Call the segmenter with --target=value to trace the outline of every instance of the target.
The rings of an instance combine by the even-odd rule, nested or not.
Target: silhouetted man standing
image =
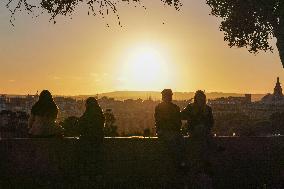
[[[182,123],[181,122],[180,109],[176,104],[172,103],[172,96],[173,94],[171,89],[165,89],[161,92],[162,96],[162,102],[157,105],[155,109],[155,122],[157,135],[160,140],[164,143],[170,152],[175,162],[176,166],[180,167],[184,166],[183,155],[184,152],[183,147],[183,142],[181,132],[180,133]]]

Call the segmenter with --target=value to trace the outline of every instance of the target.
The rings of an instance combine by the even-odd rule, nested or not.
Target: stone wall
[[[165,149],[156,138],[106,138],[101,152],[96,151],[95,146],[93,153],[95,154],[91,161],[87,161],[88,168],[84,167],[81,163],[89,158],[79,157],[78,154],[84,154],[83,146],[91,146],[91,144],[85,143],[75,138],[53,139],[41,139],[4,139],[0,140],[0,166],[1,170],[0,177],[0,188],[17,187],[45,187],[50,188],[55,185],[62,186],[70,186],[73,188],[81,187],[82,183],[90,186],[98,184],[104,188],[163,188],[168,185],[183,186],[186,179],[191,176],[183,174],[177,175],[175,171],[169,155]],[[222,151],[212,151],[209,155],[212,165],[212,176],[215,188],[250,188],[265,187],[270,188],[278,186],[283,181],[284,173],[284,137],[217,137],[213,139],[216,146],[221,146],[226,150]],[[191,143],[190,138],[185,138],[186,148],[186,156],[190,156]],[[81,173],[87,170],[94,176],[93,178],[83,177]],[[91,156],[87,153],[85,157]]]

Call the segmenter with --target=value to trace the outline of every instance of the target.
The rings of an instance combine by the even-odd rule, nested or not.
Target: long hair
[[[31,112],[33,115],[42,116],[50,117],[51,118],[56,119],[58,112],[58,108],[54,101],[52,96],[50,92],[47,90],[43,90],[40,94],[39,99],[33,106]]]
[[[206,105],[206,96],[204,92],[205,91],[199,90],[197,91],[196,92],[194,98],[194,105],[200,109],[204,109]]]
[[[104,135],[104,130],[103,132],[105,118],[104,117],[102,110],[97,101],[94,97],[89,97],[86,101],[86,109],[83,115],[80,117],[79,122],[79,128],[81,136],[90,137],[95,139],[96,138],[102,139]]]
[[[89,97],[86,101],[86,110],[84,114],[86,115],[93,114],[99,112],[101,112],[102,111],[97,101],[94,97]]]

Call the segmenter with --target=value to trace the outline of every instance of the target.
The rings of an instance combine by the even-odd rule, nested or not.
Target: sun
[[[162,68],[162,62],[159,56],[159,54],[151,49],[143,49],[143,50],[136,52],[132,58],[130,59],[129,66],[129,70],[131,74],[131,78],[140,83],[142,82],[144,83],[155,82],[155,79],[159,78],[159,73]]]
[[[126,86],[131,89],[138,90],[155,90],[163,88],[168,79],[167,75],[168,71],[168,66],[166,58],[166,55],[162,54],[158,49],[150,46],[139,46],[139,47],[131,49],[128,53],[125,65],[124,71],[124,75],[126,79]]]

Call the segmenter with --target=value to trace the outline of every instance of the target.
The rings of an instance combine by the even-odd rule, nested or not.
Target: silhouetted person
[[[40,93],[39,98],[39,100],[34,104],[31,110],[31,114],[28,123],[29,130],[29,134],[33,137],[49,137],[58,135],[62,135],[62,131],[60,126],[55,122],[57,118],[58,110],[57,106],[54,101],[51,94],[48,90],[44,90]]]
[[[182,119],[187,120],[189,126],[189,130],[192,137],[195,138],[202,139],[206,138],[211,135],[211,129],[214,125],[214,121],[211,107],[206,104],[206,96],[204,92],[200,90],[198,90],[195,94],[194,99],[194,103],[190,104],[181,112],[182,116]]]
[[[91,97],[86,100],[86,109],[83,115],[80,117],[79,122],[79,128],[81,137],[80,138],[84,139],[93,140],[97,140],[97,142],[102,142],[104,135],[104,126],[105,118],[103,114],[102,110],[97,101],[94,97]]]
[[[157,135],[158,137],[168,149],[170,152],[173,158],[174,158],[175,164],[178,168],[180,168],[185,165],[184,164],[183,153],[184,153],[183,144],[183,139],[180,131],[182,123],[181,122],[180,109],[177,105],[172,102],[172,96],[173,94],[171,89],[165,89],[161,92],[162,94],[162,102],[157,105],[155,109],[155,122]]]
[[[195,94],[193,103],[188,105],[181,113],[182,119],[187,120],[189,128],[189,132],[191,136],[191,147],[192,147],[190,152],[192,168],[193,174],[197,175],[198,174],[210,174],[210,165],[208,157],[209,155],[211,139],[211,130],[214,124],[214,121],[211,107],[206,104],[206,96],[204,92],[199,89]]]
[[[80,170],[79,173],[80,178],[83,182],[88,182],[89,179],[96,180],[98,176],[102,175],[102,157],[101,159],[103,141],[104,135],[104,126],[105,118],[101,109],[96,99],[91,97],[86,100],[86,109],[84,113],[80,118],[78,127],[80,132],[80,137],[78,150]]]

